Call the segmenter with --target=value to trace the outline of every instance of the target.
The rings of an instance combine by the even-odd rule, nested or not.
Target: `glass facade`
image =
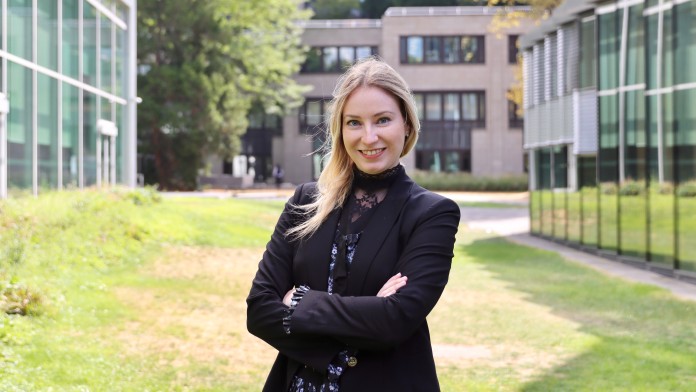
[[[9,101],[9,113],[2,114],[7,116],[6,129],[0,129],[2,135],[6,135],[7,157],[0,157],[7,164],[0,168],[0,197],[6,197],[16,190],[31,190],[35,195],[45,189],[112,184],[118,182],[135,185],[135,88],[134,77],[135,54],[130,48],[129,42],[135,43],[135,26],[128,26],[135,18],[135,9],[129,8],[130,2],[85,0],[34,1],[30,0],[8,0],[0,3],[0,19],[7,20],[7,46],[0,51],[2,79],[8,81],[1,91]],[[113,126],[117,129],[114,137]]]
[[[696,0],[666,1],[658,2],[627,2],[585,3],[594,11],[575,16],[579,39],[566,52],[577,53],[579,61],[574,71],[580,85],[568,94],[573,97],[574,137],[567,143],[546,139],[546,147],[529,146],[534,181],[530,185],[530,216],[532,233],[549,237],[690,280],[696,280],[696,226],[692,219],[696,214],[696,70]],[[596,147],[588,149],[583,145],[583,128],[597,128]],[[528,66],[553,84],[553,77],[544,73],[556,71],[535,63]],[[585,92],[593,92],[596,103],[596,115],[581,98]],[[535,43],[521,49],[530,53],[542,43]],[[537,101],[530,104],[531,109],[545,103]],[[538,131],[525,125],[525,133]],[[553,59],[546,64],[555,64]]]

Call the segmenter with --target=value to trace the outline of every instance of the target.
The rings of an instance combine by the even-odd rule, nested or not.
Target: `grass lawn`
[[[282,202],[180,198],[158,201],[152,193],[123,191],[115,193],[69,192],[0,203],[0,293],[33,293],[37,303],[28,316],[0,314],[0,391],[259,391],[275,355],[273,350],[246,332],[244,300],[264,246],[282,208]],[[678,300],[662,289],[624,282],[561,259],[556,254],[515,245],[497,237],[461,228],[449,283],[437,307],[429,317],[436,361],[443,391],[696,390],[696,303]]]

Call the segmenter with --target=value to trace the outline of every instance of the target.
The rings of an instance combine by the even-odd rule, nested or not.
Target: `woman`
[[[331,149],[326,166],[317,182],[299,186],[283,211],[261,261],[248,298],[247,324],[249,331],[277,349],[279,353],[266,382],[264,391],[361,391],[439,391],[426,317],[438,300],[447,282],[460,215],[458,206],[450,200],[421,188],[407,176],[398,160],[415,146],[420,126],[412,97],[404,80],[387,63],[371,58],[353,65],[341,78],[334,92],[328,129]]]

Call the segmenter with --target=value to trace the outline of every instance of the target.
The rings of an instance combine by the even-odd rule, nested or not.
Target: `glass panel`
[[[96,86],[97,39],[97,17],[95,9],[87,2],[83,2],[83,32],[84,36],[83,41],[83,73],[82,77],[84,82],[91,85]]]
[[[618,188],[618,95],[599,96],[599,117],[600,121],[599,132],[599,179],[601,183],[600,190],[600,225],[599,246],[604,249],[617,250],[618,240],[618,224],[617,220],[618,204],[617,194]]]
[[[425,118],[424,115],[424,109],[423,94],[414,94],[413,96],[415,101],[418,112],[418,116],[421,121]]]
[[[78,187],[78,151],[79,119],[78,115],[79,111],[79,97],[77,88],[66,83],[63,83],[62,102],[62,150],[63,187]]]
[[[410,63],[423,63],[423,37],[407,37],[407,55],[408,53],[407,62]]]
[[[597,247],[598,243],[599,230],[598,229],[599,224],[598,215],[598,195],[599,189],[595,186],[586,186],[581,189],[582,215],[582,244],[591,247]]]
[[[532,233],[539,234],[541,230],[540,213],[541,203],[540,205],[541,197],[541,192],[537,190],[530,192],[530,230]]]
[[[440,57],[440,47],[441,41],[440,37],[425,37],[425,61],[428,63],[437,63],[441,62]]]
[[[653,89],[658,87],[657,73],[659,68],[657,65],[657,47],[658,25],[658,14],[653,14],[648,16],[647,15],[646,32],[646,49],[647,53],[646,57],[647,65],[647,73],[646,71],[647,79],[647,89]]]
[[[78,40],[79,36],[78,23],[78,0],[63,0],[62,19],[63,19],[62,34],[62,71],[64,75],[77,79],[79,78],[79,49]]]
[[[53,70],[57,70],[57,59],[58,39],[59,35],[57,29],[57,2],[49,1],[37,1],[38,9],[38,26],[37,39],[38,49],[37,53],[38,59],[38,64]]]
[[[428,120],[442,120],[441,107],[442,109],[441,100],[441,94],[426,94],[425,98],[426,118]]]
[[[633,85],[645,82],[645,72],[644,27],[645,23],[642,14],[644,5],[640,4],[629,8],[629,17],[627,50],[626,65],[626,85]]]
[[[310,48],[306,55],[305,63],[302,68],[303,72],[321,72],[322,68],[321,59],[321,55],[322,51],[321,48],[315,48]]]
[[[461,99],[462,97],[462,119],[472,121],[479,120],[482,118],[478,115],[480,114],[480,110],[478,102],[478,93],[463,93]]]
[[[566,193],[567,201],[566,209],[567,211],[567,240],[576,243],[581,243],[581,193],[577,191]]]
[[[599,89],[604,90],[618,87],[619,50],[620,36],[618,28],[618,19],[623,11],[619,10],[618,11],[600,15],[598,15],[599,23],[598,29],[599,39]]]
[[[101,76],[100,85],[101,89],[111,93],[113,92],[112,75],[112,63],[114,59],[112,51],[112,31],[115,27],[109,19],[104,16],[101,16],[100,23],[100,39],[101,43],[100,52],[100,70]]]
[[[358,60],[369,57],[372,55],[372,48],[370,47],[357,47],[356,50],[356,57]]]
[[[125,181],[123,168],[124,158],[123,156],[124,152],[124,147],[128,141],[125,130],[124,113],[124,106],[119,104],[115,104],[116,116],[116,124],[119,131],[119,136],[117,137],[116,148],[116,176],[117,182],[124,183]]]
[[[566,215],[566,192],[553,192],[553,200],[553,233],[554,237],[560,239],[565,240],[567,237],[567,231],[566,226],[567,222]]]
[[[353,47],[340,47],[339,52],[340,69],[346,69],[352,65],[355,61],[355,51]]]
[[[553,216],[554,210],[554,203],[553,191],[549,189],[540,190],[541,196],[541,232],[542,234],[550,237],[553,236],[554,228]]]
[[[126,85],[127,81],[125,77],[126,61],[125,49],[127,37],[127,32],[118,28],[116,31],[116,45],[114,59],[115,75],[115,79],[113,84],[115,89],[115,95],[123,97],[126,90]]]
[[[625,93],[625,115],[624,130],[625,138],[624,155],[625,179],[629,181],[642,180],[646,178],[647,145],[646,140],[644,93],[641,89],[636,91],[629,91]]]
[[[678,225],[678,250],[679,268],[690,271],[696,271],[696,222],[694,218],[696,214],[696,110],[696,89],[675,91],[674,95],[675,107],[675,129],[677,144],[677,154],[676,175],[680,185],[677,189]]]
[[[460,121],[459,104],[459,94],[453,93],[448,93],[444,95],[444,119],[449,120]]]
[[[580,49],[580,87],[582,88],[595,86],[595,20],[580,23],[581,44]]]
[[[551,150],[547,148],[539,149],[538,162],[538,167],[537,176],[538,186],[540,190],[540,207],[541,233],[545,235],[552,236],[553,234],[553,195],[551,190]]]
[[[83,136],[84,182],[84,186],[96,185],[97,164],[96,166],[96,145],[98,141],[96,124],[97,116],[96,104],[97,100],[94,94],[84,91],[83,122]]]
[[[443,37],[444,63],[456,63],[460,62],[459,59],[459,37]]]
[[[32,106],[32,71],[13,62],[8,62],[8,97],[10,105],[10,110],[7,116],[7,146],[8,160],[7,167],[8,189],[15,188],[32,188]]]
[[[28,60],[32,60],[32,0],[8,0],[8,51],[13,54]]]
[[[57,188],[58,164],[58,142],[57,138],[58,134],[57,80],[42,74],[38,74],[37,80],[40,93],[37,97],[38,107],[38,183],[40,188]]]
[[[556,146],[553,149],[554,158],[553,156],[553,169],[554,177],[553,188],[567,188],[567,171],[568,163],[567,150],[567,146]]]
[[[322,121],[322,115],[321,111],[322,101],[308,101],[306,104],[306,125],[310,126],[314,126],[319,125]]]
[[[663,21],[663,43],[662,47],[663,51],[662,66],[662,86],[672,86],[674,82],[673,73],[673,66],[674,53],[673,49],[677,40],[673,32],[672,17],[673,13],[671,8],[664,10]]]
[[[479,46],[479,37],[475,36],[466,36],[461,38],[460,45],[462,56],[462,62],[467,63],[478,63],[483,61],[482,50],[483,45]]]
[[[324,71],[330,72],[338,70],[338,49],[334,47],[323,47],[323,53]]]
[[[675,22],[675,34],[678,38],[676,41],[677,46],[674,51],[675,59],[675,84],[691,83],[696,82],[696,3],[692,1],[673,6],[676,15]]]

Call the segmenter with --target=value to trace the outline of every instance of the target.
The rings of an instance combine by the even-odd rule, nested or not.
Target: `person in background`
[[[264,391],[338,391],[342,392],[439,391],[426,317],[438,301],[448,280],[461,211],[453,201],[424,189],[410,179],[400,161],[416,144],[420,127],[414,100],[403,78],[391,67],[377,58],[369,58],[355,64],[340,78],[331,103],[327,137],[330,147],[327,163],[317,182],[300,185],[286,204],[260,262],[247,301],[247,326],[249,331],[279,351],[265,384]]]
[[[275,182],[277,188],[280,188],[283,182],[284,176],[284,172],[281,165],[280,164],[276,164],[273,169],[272,174],[274,178]]]

